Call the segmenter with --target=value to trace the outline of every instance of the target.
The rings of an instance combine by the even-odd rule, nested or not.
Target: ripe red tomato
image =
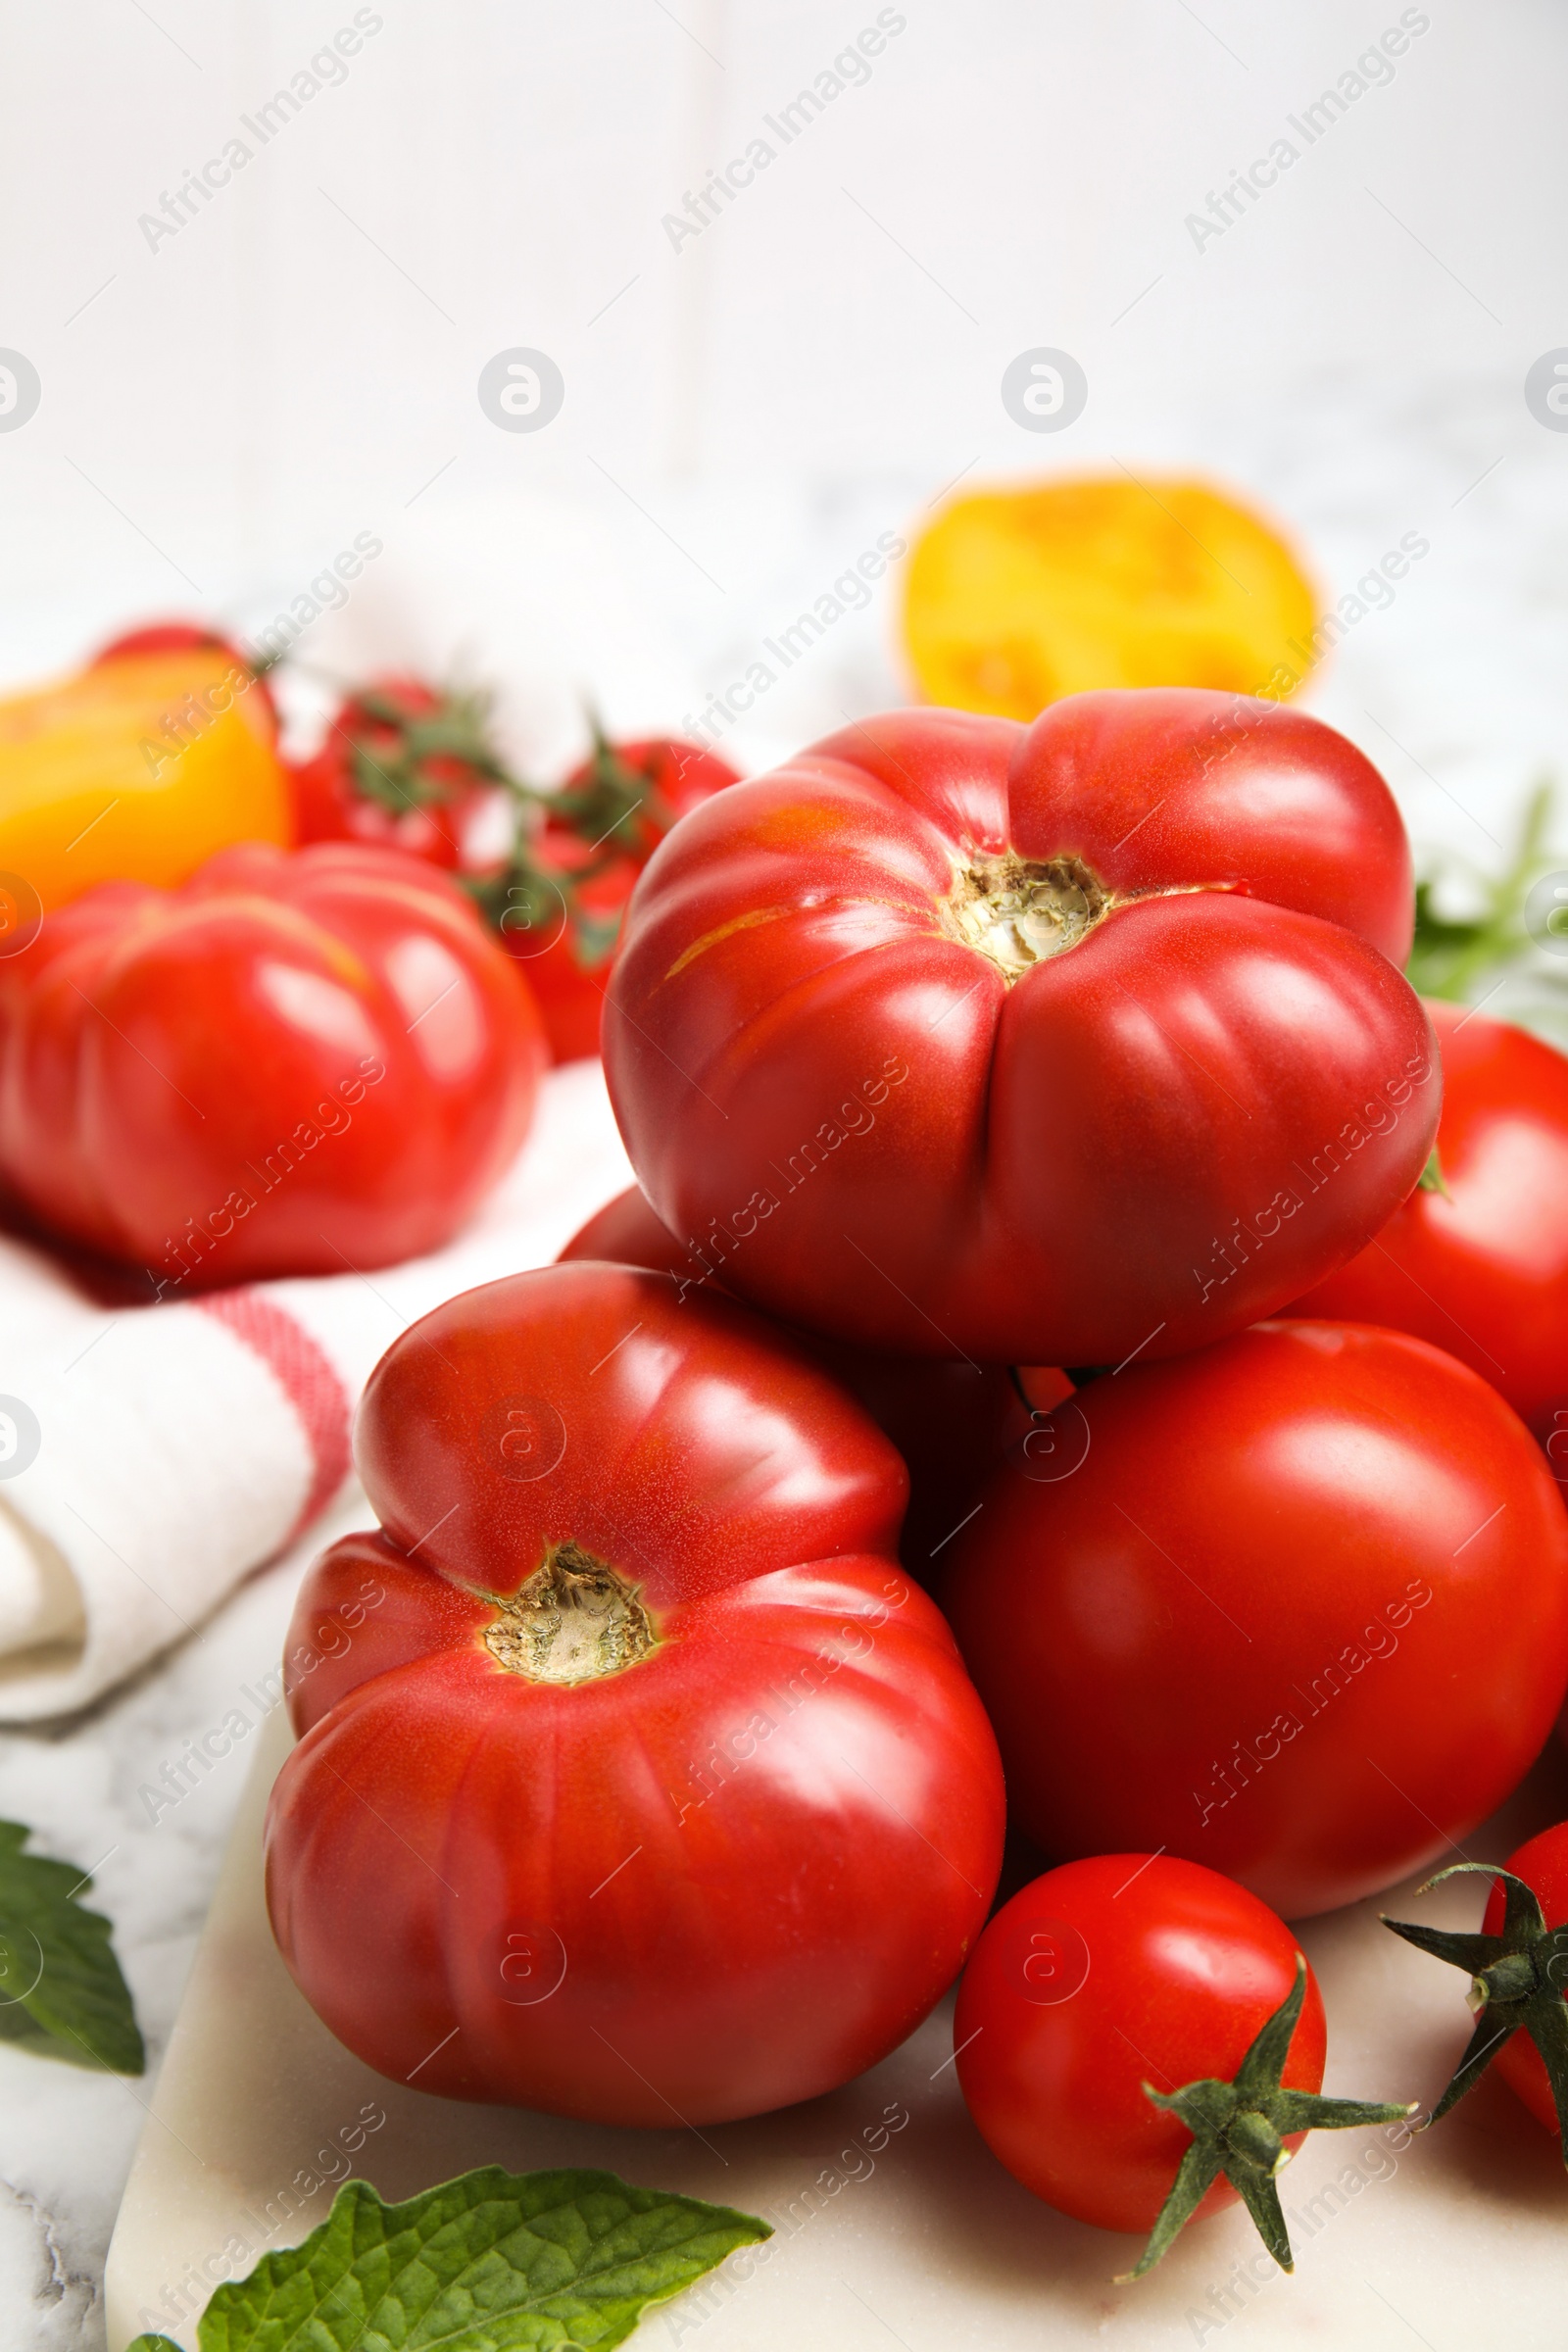
[[[711,750],[673,738],[598,744],[592,757],[569,775],[529,846],[543,873],[571,886],[576,919],[567,921],[564,902],[549,905],[532,923],[504,914],[501,929],[510,950],[521,960],[543,1010],[557,1061],[598,1054],[602,1009],[627,902],[650,856],[677,820],[710,797],[738,781],[738,771]]]
[[[156,1289],[380,1265],[433,1249],[452,1234],[512,1161],[531,1117],[546,1052],[539,1017],[517,973],[462,896],[428,867],[389,850],[327,844],[294,854],[251,843],[219,853],[179,891],[106,884],[52,914],[29,949],[0,963],[0,1184],[46,1229],[119,1263],[147,1268]]]
[[[1559,1823],[1537,1835],[1509,1856],[1505,1867],[1535,1891],[1548,1930],[1568,1925],[1568,1823]],[[1528,2033],[1515,2030],[1494,2056],[1494,2068],[1538,2122],[1557,2137],[1561,2128],[1545,2067]],[[1483,1921],[1483,1932],[1491,1936],[1502,1932],[1506,1894],[1501,1883],[1493,1884]],[[1563,1966],[1560,1956],[1554,1963],[1553,1981],[1563,1989]]]
[[[356,1429],[357,1462],[384,1531],[335,1544],[310,1572],[288,1642],[292,1711],[303,1737],[273,1790],[268,1836],[268,1900],[280,1950],[303,1992],[340,2040],[379,2071],[437,2092],[651,2128],[743,2116],[823,2093],[883,2057],[951,1983],[984,1918],[1001,1863],[1003,1793],[994,1739],[942,1617],[891,1557],[906,1485],[898,1454],[857,1406],[791,1344],[726,1299],[685,1298],[665,1275],[576,1263],[525,1274],[460,1297],[410,1328],[372,1374]],[[323,1623],[352,1630],[318,1644]]]
[[[265,713],[268,727],[275,739],[279,718],[265,669],[230,637],[207,623],[172,619],[144,625],[122,633],[100,646],[88,665],[94,668],[116,661],[149,655],[216,648],[229,655],[238,667],[253,674],[258,708]]]
[[[606,1066],[621,1131],[644,1189],[666,1225],[727,1250],[726,1281],[761,1305],[865,1345],[985,1360],[1099,1364],[1182,1352],[1257,1319],[1351,1255],[1418,1180],[1436,1125],[1439,1094],[1430,1026],[1398,969],[1412,934],[1408,851],[1391,795],[1358,751],[1292,709],[1195,689],[1089,693],[1056,702],[1031,726],[939,710],[905,710],[855,726],[692,812],[654,858],[633,902],[603,1030]]]
[[[1293,1314],[1380,1323],[1413,1333],[1457,1356],[1498,1389],[1545,1446],[1560,1480],[1568,1480],[1568,1058],[1527,1033],[1454,1004],[1432,1003],[1427,1007],[1439,1040],[1445,1091],[1437,1148],[1446,1193],[1418,1188],[1359,1254],[1295,1303]]]
[[[1497,1393],[1450,1356],[1401,1333],[1300,1321],[1261,1326],[1186,1359],[1097,1379],[1068,1401],[990,1484],[979,1516],[959,1540],[943,1599],[998,1734],[1016,1818],[1046,1853],[1065,1857],[1121,1848],[1166,1849],[1227,1872],[1290,1918],[1344,1904],[1390,1884],[1468,1835],[1512,1789],[1544,1742],[1568,1682],[1568,1515],[1538,1447]]]
[[[1200,2079],[1231,2080],[1255,2035],[1293,1990],[1298,1954],[1291,1930],[1262,1902],[1225,1877],[1188,1861],[1134,1852],[1081,1859],[1048,1872],[1012,1898],[987,1925],[962,1979],[953,2027],[960,2083],[974,2123],[999,2160],[1032,2192],[1056,2209],[1103,2229],[1144,2232],[1152,2229],[1194,2136],[1179,2118],[1154,2106],[1142,2089],[1146,2081],[1167,2093]],[[1325,2010],[1312,1972],[1282,2074],[1287,2087],[1314,2092],[1321,2086],[1326,2053]],[[1236,2191],[1221,2178],[1198,2207],[1198,2219],[1236,2201]]]
[[[503,771],[485,734],[486,705],[481,697],[445,692],[416,677],[394,675],[373,680],[342,701],[315,757],[291,768],[300,842],[350,840],[397,848],[450,872],[478,862],[475,841],[498,802],[510,801]]]
[[[790,1335],[858,1400],[903,1455],[909,1473],[910,1495],[898,1549],[904,1565],[924,1582],[941,1569],[943,1554],[966,1518],[982,1482],[1030,1429],[1030,1415],[1007,1369],[959,1361],[884,1354],[795,1329]],[[708,1294],[720,1287],[706,1258],[682,1248],[655,1214],[640,1189],[632,1186],[596,1214],[561,1251],[562,1262],[594,1259],[650,1267],[674,1274],[685,1295],[699,1286]],[[1065,1376],[1050,1368],[1030,1368],[1030,1403],[1046,1411],[1072,1392]]]

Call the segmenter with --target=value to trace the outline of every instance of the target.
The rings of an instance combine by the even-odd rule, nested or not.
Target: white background
[[[1238,223],[1198,249],[1185,221],[1400,18],[1391,0],[1200,0],[908,2],[883,54],[706,229],[674,246],[662,220],[875,19],[876,8],[683,0],[380,5],[381,28],[264,149],[240,125],[354,18],[352,7],[86,0],[69,10],[10,8],[0,210],[7,248],[0,338],[33,360],[45,387],[37,416],[0,442],[0,677],[63,661],[126,612],[194,605],[257,626],[363,528],[387,544],[348,612],[313,633],[305,655],[337,673],[393,649],[496,673],[516,748],[548,769],[586,684],[626,721],[680,720],[885,527],[907,535],[943,484],[1091,466],[1209,473],[1256,497],[1298,534],[1325,590],[1337,596],[1410,528],[1433,542],[1395,609],[1363,623],[1311,695],[1387,767],[1421,830],[1485,855],[1508,802],[1568,738],[1560,651],[1568,446],[1525,411],[1526,367],[1568,336],[1563,116],[1568,21],[1551,0],[1431,0],[1428,29]],[[737,741],[752,760],[900,691],[889,600],[873,620],[850,622]],[[1023,433],[998,396],[1006,361],[1039,343],[1068,348],[1089,373],[1088,411],[1059,438]],[[515,344],[543,347],[564,371],[565,407],[540,434],[498,431],[475,398],[483,362]],[[237,133],[259,151],[195,219],[152,246],[138,220]]]

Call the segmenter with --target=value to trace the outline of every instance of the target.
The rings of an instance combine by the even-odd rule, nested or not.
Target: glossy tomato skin
[[[533,846],[544,868],[575,882],[589,863],[600,869],[576,884],[580,906],[592,925],[612,931],[618,926],[644,865],[672,824],[706,800],[740,780],[738,771],[711,750],[676,738],[634,739],[609,748],[620,768],[645,781],[648,794],[639,811],[611,836],[614,854],[605,863],[605,847],[558,818],[548,817]],[[544,937],[507,925],[502,936],[523,965],[543,1010],[557,1062],[598,1054],[601,1017],[615,952],[613,940],[596,956],[565,921],[564,906]],[[567,775],[563,791],[583,791],[593,779],[593,760]]]
[[[895,712],[850,729],[694,811],[655,856],[634,899],[603,1030],[607,1074],[624,1141],[645,1192],[672,1230],[729,1238],[727,1282],[760,1304],[864,1345],[996,1361],[1101,1363],[1185,1351],[1258,1318],[1354,1253],[1417,1181],[1435,1130],[1440,1091],[1429,1024],[1396,966],[1410,941],[1409,858],[1393,800],[1362,755],[1314,719],[1280,707],[1196,690],[1090,693],[1054,704],[1032,726],[938,710]],[[1007,977],[1020,950],[984,951],[965,934],[996,878],[1023,860],[1033,887],[1100,891],[1100,913],[1073,943]]]
[[[387,1263],[434,1248],[454,1231],[510,1164],[530,1120],[546,1054],[539,1017],[514,968],[459,893],[424,866],[387,850],[332,845],[287,854],[252,843],[217,855],[178,892],[107,884],[53,915],[29,950],[0,964],[0,1180],[43,1227],[117,1263],[147,1268],[157,1290]]]
[[[1145,2080],[1166,2093],[1200,2079],[1231,2080],[1256,2034],[1294,1988],[1298,1955],[1292,1932],[1265,1904],[1218,1873],[1181,1859],[1134,1852],[1088,1857],[1049,1871],[1012,1898],[985,1928],[960,1984],[954,2029],[958,2078],[972,2118],[991,2149],[1021,2183],[1054,2208],[1104,2229],[1147,2233],[1157,2219],[1193,2135],[1178,2118],[1156,2108],[1143,2092]],[[1308,1969],[1304,2001],[1282,2073],[1285,2086],[1315,2093],[1324,2076],[1326,2030],[1321,1993]],[[1236,2191],[1221,2177],[1197,2211],[1200,2218],[1236,2201]]]
[[[993,1481],[940,1593],[997,1730],[1016,1819],[1047,1854],[1065,1857],[1126,1847],[1164,1848],[1227,1873],[1289,1918],[1355,1901],[1437,1857],[1498,1805],[1542,1747],[1568,1683],[1568,1516],[1538,1446],[1494,1390],[1454,1359],[1402,1333],[1302,1322],[1264,1325],[1177,1363],[1133,1368],[1081,1390]]]
[[[1505,1867],[1535,1890],[1548,1929],[1568,1924],[1568,1822],[1543,1830],[1509,1856]],[[1556,2138],[1560,2130],[1550,2086],[1542,2059],[1526,2032],[1515,2031],[1491,2063],[1538,2122]],[[1493,1884],[1482,1925],[1486,1934],[1500,1934],[1504,1922],[1505,1892],[1501,1884]]]
[[[405,1334],[372,1375],[357,1427],[357,1459],[384,1532],[336,1544],[309,1575],[289,1640],[291,1706],[303,1739],[276,1784],[268,1828],[268,1894],[277,1942],[302,1991],[339,2038],[379,2071],[448,2096],[502,2100],[620,2125],[705,2124],[823,2093],[885,2055],[940,1997],[979,1931],[1000,1867],[1004,1801],[994,1739],[941,1615],[891,1556],[906,1486],[902,1462],[880,1433],[806,1356],[728,1300],[685,1299],[665,1275],[579,1262],[519,1276],[453,1300]],[[621,1670],[567,1686],[507,1667],[486,1640],[554,1547],[571,1542],[638,1590],[659,1645]]]
[[[923,1583],[940,1571],[943,1555],[968,1512],[980,1486],[1030,1428],[1030,1415],[1007,1369],[956,1360],[890,1355],[795,1329],[790,1335],[858,1400],[903,1455],[910,1475],[910,1494],[899,1544],[902,1563]],[[657,1217],[638,1187],[630,1187],[596,1214],[560,1253],[563,1261],[592,1258],[668,1270],[688,1293],[720,1289],[722,1268],[683,1248]],[[1058,1371],[1031,1369],[1031,1400],[1047,1409],[1071,1393],[1071,1384]]]
[[[1499,1390],[1545,1446],[1560,1480],[1568,1480],[1568,1059],[1534,1036],[1455,1004],[1428,1003],[1443,1064],[1444,1095],[1437,1148],[1447,1194],[1422,1188],[1413,1193],[1360,1253],[1293,1305],[1292,1314],[1375,1322],[1410,1332],[1459,1357]]]

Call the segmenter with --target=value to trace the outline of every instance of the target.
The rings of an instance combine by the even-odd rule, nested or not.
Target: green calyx
[[[590,972],[607,964],[618,941],[621,911],[598,912],[583,903],[583,889],[628,855],[648,848],[674,824],[674,813],[646,775],[631,766],[610,742],[592,710],[588,713],[594,748],[581,782],[548,793],[506,777],[522,815],[508,862],[490,874],[456,876],[494,927],[516,942],[531,936],[548,945],[564,926],[569,929],[577,962]],[[537,839],[547,824],[571,833],[586,846],[586,860],[568,868],[540,858]]]
[[[635,850],[648,839],[661,837],[674,823],[674,813],[655,788],[651,774],[633,767],[611,743],[597,714],[590,709],[588,715],[594,748],[579,782],[560,788],[550,802],[552,815],[595,847],[610,844],[609,857]]]
[[[488,736],[489,698],[481,693],[442,692],[430,712],[412,711],[396,695],[374,687],[361,690],[355,699],[360,718],[381,730],[375,751],[357,733],[348,738],[356,793],[395,813],[450,801],[456,788],[451,780],[429,769],[432,760],[456,760],[486,781],[514,789],[514,782],[495,753]]]
[[[1417,1181],[1417,1189],[1437,1193],[1444,1199],[1451,1200],[1452,1196],[1445,1176],[1437,1147],[1435,1144]]]
[[[1295,2267],[1275,2180],[1292,2153],[1285,2143],[1291,2136],[1317,2129],[1346,2129],[1400,2122],[1416,2112],[1415,2106],[1338,2099],[1284,2087],[1280,2079],[1304,2000],[1307,1964],[1298,1953],[1296,1979],[1290,1994],[1259,2031],[1231,2082],[1203,2078],[1166,2095],[1145,2082],[1144,2092],[1155,2106],[1177,2115],[1194,2135],[1169,2195],[1138,2263],[1118,2283],[1144,2276],[1162,2257],[1221,2174],[1243,2198],[1270,2254],[1285,2272]]]
[[[1462,1861],[1435,1875],[1421,1892],[1457,1874],[1476,1873],[1504,1884],[1505,1916],[1500,1934],[1452,1932],[1383,1918],[1383,1924],[1417,1948],[1467,1972],[1472,1980],[1467,1998],[1477,2018],[1471,2039],[1450,2082],[1427,2121],[1438,2122],[1473,2086],[1496,2052],[1521,2028],[1528,2034],[1544,2063],[1552,2091],[1565,2164],[1568,2160],[1568,1925],[1548,1930],[1537,1895],[1520,1878],[1499,1866]]]

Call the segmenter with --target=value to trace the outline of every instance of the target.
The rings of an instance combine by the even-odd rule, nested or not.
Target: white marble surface
[[[0,2045],[0,2335],[15,2352],[72,2352],[103,2344],[102,2275],[107,2246],[152,2082],[174,2017],[248,1766],[242,1745],[154,1824],[138,1792],[190,1739],[222,1719],[241,1689],[275,1664],[299,1574],[322,1538],[373,1520],[357,1490],[299,1551],[248,1584],[196,1639],[80,1720],[59,1731],[11,1732],[0,1737],[0,1816],[32,1825],[39,1849],[97,1868],[88,1900],[114,1920],[116,1943],[150,2052],[146,2081],[120,2081]]]
[[[436,2097],[381,2078],[334,2041],[298,1993],[271,1942],[263,1897],[261,1829],[266,1790],[288,1745],[287,1724],[274,1719],[251,1759],[248,1788],[112,2246],[108,2279],[109,2352],[152,2321],[196,2352],[196,2314],[235,2239],[259,2251],[301,2239],[327,2209],[327,2179],[352,2168],[394,2200],[479,2164],[597,2167],[760,2214],[776,2230],[762,2257],[734,2262],[644,2322],[645,2345],[717,2352],[860,2352],[886,2338],[909,2351],[1061,2352],[1169,2352],[1225,2338],[1244,2352],[1388,2352],[1407,2336],[1437,2352],[1493,2345],[1501,2302],[1494,2264],[1505,2254],[1511,2352],[1557,2352],[1562,2340],[1562,2167],[1554,2137],[1521,2118],[1504,2084],[1484,2081],[1438,2131],[1412,2138],[1400,2125],[1311,2135],[1279,2184],[1298,2268],[1290,2278],[1275,2268],[1240,2206],[1188,2230],[1152,2275],[1127,2288],[1113,2282],[1138,2254],[1139,2240],[1095,2230],[1046,2208],[1011,2179],[979,2141],[954,2075],[951,1998],[883,2063],[825,2097],[753,2121],[689,2130],[618,2130]],[[1434,2103],[1470,2034],[1461,1978],[1387,1934],[1376,1897],[1304,1923],[1300,1939],[1322,1986],[1331,2038],[1325,2087],[1331,2094]],[[1554,1746],[1497,1818],[1466,1842],[1476,1856],[1507,1853],[1568,1802],[1568,1759]],[[1471,1927],[1482,1899],[1474,1881],[1451,1881],[1418,1903],[1422,1873],[1388,1893],[1392,1916]]]

